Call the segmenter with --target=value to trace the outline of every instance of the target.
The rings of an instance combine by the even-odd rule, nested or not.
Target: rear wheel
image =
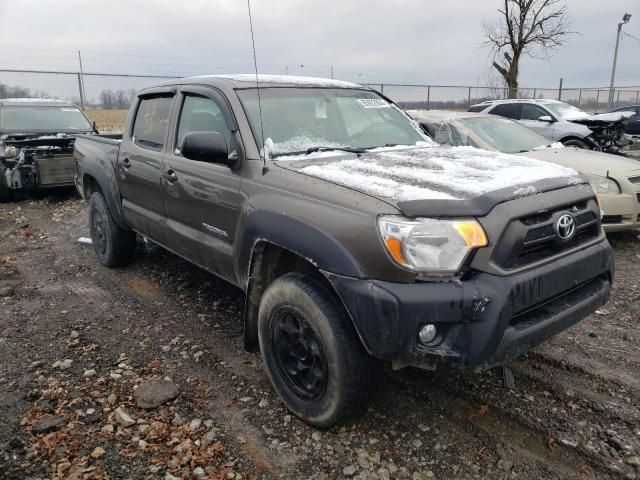
[[[590,149],[589,145],[585,142],[581,140],[577,139],[569,139],[562,142],[565,146],[571,146],[582,149]]]
[[[136,240],[136,236],[135,232],[123,229],[115,223],[109,209],[103,196],[100,192],[94,192],[91,197],[89,203],[89,223],[91,236],[94,249],[98,260],[104,265],[108,267],[124,266],[130,263],[133,259],[135,252]]]
[[[12,191],[9,187],[6,177],[5,173],[7,168],[3,165],[0,165],[0,203],[4,203],[9,202],[12,198]]]
[[[306,422],[317,427],[326,428],[355,420],[364,415],[379,386],[382,375],[382,363],[366,353],[343,307],[321,281],[311,276],[298,273],[289,273],[274,281],[264,293],[260,306],[258,318],[258,332],[262,357],[272,384],[288,408]]]

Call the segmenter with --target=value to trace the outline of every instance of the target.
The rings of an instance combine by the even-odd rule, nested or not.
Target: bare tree
[[[570,22],[567,12],[567,8],[563,0],[504,0],[504,6],[498,10],[500,17],[498,21],[484,23],[485,43],[493,50],[493,66],[500,74],[504,80],[509,90],[509,98],[517,98],[519,63],[523,56],[527,55],[533,58],[545,59],[549,58],[553,50],[563,45],[569,35],[574,33],[569,30]],[[500,63],[499,57],[504,57],[504,63]]]

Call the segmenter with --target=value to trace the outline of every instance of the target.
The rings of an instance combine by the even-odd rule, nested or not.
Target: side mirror
[[[230,163],[227,144],[223,135],[218,132],[192,132],[185,135],[182,140],[180,147],[180,151],[184,157],[192,160],[229,165]]]
[[[544,115],[539,117],[538,120],[544,122],[553,123],[554,121],[552,117],[548,115]]]

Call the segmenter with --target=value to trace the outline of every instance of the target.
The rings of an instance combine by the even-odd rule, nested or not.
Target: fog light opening
[[[420,343],[425,345],[431,343],[436,337],[438,333],[436,326],[433,324],[426,324],[419,329],[418,336]]]

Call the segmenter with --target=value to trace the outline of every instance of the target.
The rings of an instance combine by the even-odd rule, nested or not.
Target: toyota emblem
[[[556,231],[558,236],[563,240],[568,240],[575,234],[576,226],[574,217],[569,214],[564,214],[557,220],[556,225]]]

